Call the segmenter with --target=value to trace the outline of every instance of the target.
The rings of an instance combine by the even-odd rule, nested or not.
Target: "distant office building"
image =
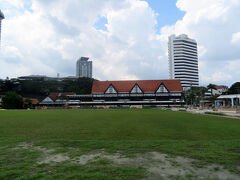
[[[18,80],[22,80],[22,81],[26,80],[27,82],[27,80],[31,81],[32,79],[32,81],[36,80],[43,81],[57,81],[70,80],[75,81],[80,77],[75,76],[59,77],[49,77],[45,75],[31,75],[27,76],[24,76],[18,77]]]
[[[0,9],[0,44],[1,42],[1,21],[5,18],[3,13],[2,13]]]
[[[42,80],[43,81],[50,80],[50,77],[43,75],[31,75],[27,76],[24,76],[18,77],[18,80],[23,80],[21,81],[28,80]]]
[[[188,38],[188,36],[184,34],[183,34],[179,36],[171,35],[169,38],[168,48],[169,60],[169,65],[170,79],[180,79],[183,89],[187,89],[191,87],[195,87],[199,86],[199,81],[198,60],[197,43],[195,40]]]
[[[92,61],[87,61],[90,59],[87,57],[82,57],[77,61],[76,66],[76,76],[81,77],[87,77],[92,78]]]

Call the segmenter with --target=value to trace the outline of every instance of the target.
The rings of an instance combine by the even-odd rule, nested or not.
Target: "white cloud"
[[[229,85],[234,82],[239,80],[237,77],[237,71],[230,71],[226,68],[229,62],[233,62],[240,58],[239,47],[233,46],[232,42],[237,42],[238,38],[238,34],[233,34],[239,31],[240,25],[238,18],[240,15],[240,5],[239,1],[231,0],[203,0],[199,1],[185,0],[178,0],[177,6],[180,10],[185,11],[185,16],[174,25],[162,28],[161,32],[161,36],[166,38],[169,35],[173,33],[178,34],[188,34],[192,38],[196,39],[198,43],[199,56],[199,60],[200,74],[201,84],[207,84],[216,81],[220,83],[225,83]],[[236,64],[238,68],[240,68],[240,64]]]
[[[232,36],[232,38],[231,43],[234,44],[240,43],[240,32],[236,32],[238,33],[234,33]]]
[[[206,76],[204,75],[201,77],[203,81],[208,81],[213,83],[217,83],[226,82],[232,79],[232,76],[226,73],[222,72],[216,72],[210,76]]]
[[[9,18],[7,18],[3,21],[2,48],[0,58],[1,68],[2,66],[13,68],[13,72],[3,71],[0,72],[0,77],[13,76],[18,76],[28,74],[43,74],[54,76],[59,72],[62,76],[75,74],[75,64],[77,59],[81,56],[89,56],[93,61],[93,71],[94,77],[102,80],[121,79],[168,79],[168,69],[167,46],[168,36],[173,33],[178,34],[185,33],[197,40],[199,49],[199,60],[201,83],[206,84],[214,81],[230,84],[238,80],[236,76],[239,75],[237,71],[233,66],[240,68],[238,63],[240,58],[238,42],[240,38],[239,34],[240,24],[238,18],[240,15],[240,5],[239,0],[203,0],[199,1],[185,0],[178,0],[177,6],[180,10],[185,11],[184,17],[177,21],[175,25],[162,27],[159,32],[156,28],[157,20],[157,13],[153,11],[145,1],[135,0],[124,0],[120,1],[104,0],[83,0],[79,1],[73,0],[31,0],[31,6],[27,9],[23,7],[30,1],[22,0],[16,0],[12,1],[0,0],[0,4],[9,2],[9,6],[21,9],[21,13]],[[108,31],[96,30],[94,25],[99,19],[99,17],[105,17],[108,23],[106,25]],[[21,71],[16,70],[13,66],[13,62]],[[7,9],[10,13],[16,10],[11,8]]]
[[[2,4],[6,4],[10,6],[12,6],[16,8],[24,8],[24,0],[9,0],[11,1],[7,0],[0,0],[1,5]]]

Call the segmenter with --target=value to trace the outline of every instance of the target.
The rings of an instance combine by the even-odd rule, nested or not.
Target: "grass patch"
[[[172,155],[176,155],[188,157],[201,160],[204,163],[199,166],[204,166],[205,163],[218,163],[223,165],[234,172],[239,173],[238,169],[240,157],[240,120],[214,116],[206,116],[198,114],[192,114],[184,112],[177,112],[154,109],[133,110],[127,109],[120,110],[68,110],[34,111],[1,111],[0,116],[0,179],[16,179],[17,177],[37,179],[45,178],[48,179],[54,178],[97,179],[138,179],[145,176],[146,170],[136,167],[118,167],[113,165],[111,161],[101,158],[83,166],[66,162],[65,163],[45,164],[40,165],[36,163],[42,155],[39,151],[35,150],[17,148],[19,142],[25,142],[50,149],[54,149],[53,153],[66,153],[71,158],[76,157],[88,152],[105,149],[103,150],[110,153],[120,152],[125,155],[130,156],[138,153],[156,151]]]

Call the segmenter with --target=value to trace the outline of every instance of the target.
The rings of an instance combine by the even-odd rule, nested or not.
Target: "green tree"
[[[230,94],[240,94],[240,82],[237,82],[233,84],[229,89],[227,93]]]
[[[31,108],[32,106],[32,102],[30,98],[26,98],[24,102],[24,108]]]
[[[2,99],[2,104],[3,108],[8,109],[19,109],[23,108],[23,101],[22,97],[14,92],[7,92]]]
[[[207,88],[203,87],[191,87],[191,88],[184,92],[184,98],[187,105],[196,105],[200,104],[200,101],[204,99],[205,93],[207,90]]]

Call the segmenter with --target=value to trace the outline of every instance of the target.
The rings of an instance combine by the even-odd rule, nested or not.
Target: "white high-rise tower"
[[[87,57],[82,57],[77,61],[76,66],[76,76],[81,77],[87,77],[92,78],[92,61],[87,61],[90,59]]]
[[[1,42],[1,23],[4,18],[5,18],[3,13],[2,13],[0,9],[0,44]]]
[[[184,34],[183,34],[179,36],[171,35],[169,38],[168,48],[169,60],[169,67],[170,79],[180,79],[183,89],[187,89],[191,87],[198,87],[199,85],[198,63],[198,61],[197,42],[195,40],[188,38],[188,36]]]

